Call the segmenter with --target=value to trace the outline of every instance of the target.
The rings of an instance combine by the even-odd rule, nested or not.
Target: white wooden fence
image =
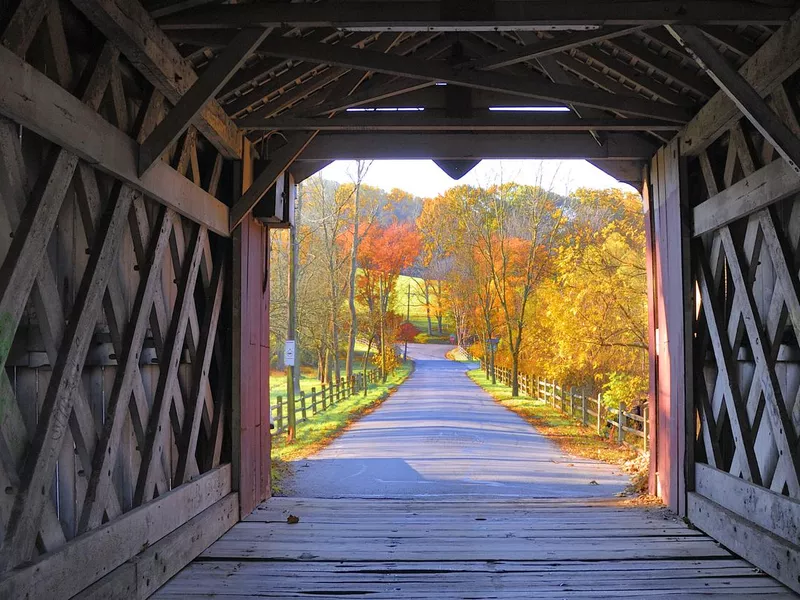
[[[596,399],[572,388],[567,389],[553,380],[541,379],[530,374],[518,373],[519,393],[547,404],[587,426],[596,427],[597,434],[604,436],[607,429],[611,430],[609,437],[629,446],[646,451],[649,447],[649,433],[648,406],[644,404],[640,414],[626,410],[624,403],[619,403],[617,407],[611,408],[603,405],[601,393]],[[511,369],[495,366],[495,376],[498,382],[510,387],[512,383]]]

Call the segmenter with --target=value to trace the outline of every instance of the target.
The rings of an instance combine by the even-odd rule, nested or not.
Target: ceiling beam
[[[445,64],[374,52],[286,39],[272,41],[268,39],[260,46],[260,52],[286,57],[290,57],[347,68],[353,68],[430,81],[441,82],[479,89],[496,90],[522,96],[622,112],[683,122],[688,121],[689,113],[684,109],[648,100],[632,95],[612,94],[602,91],[568,85],[551,83],[545,79],[527,79],[484,71],[463,71]]]
[[[638,135],[627,133],[611,133],[605,137],[603,145],[599,145],[588,133],[438,133],[320,133],[297,160],[418,159],[594,159],[646,160],[651,157],[657,147]]]
[[[490,56],[466,63],[465,66],[478,70],[490,70],[500,68],[527,61],[541,57],[566,51],[595,42],[611,39],[629,34],[640,29],[640,26],[633,26],[625,27],[620,26],[616,27],[604,28],[583,31],[530,43],[512,51],[496,53]]]
[[[515,131],[543,132],[548,131],[676,131],[681,128],[680,124],[645,118],[627,119],[602,118],[583,119],[567,114],[552,115],[523,113],[515,114],[491,114],[469,118],[430,117],[424,114],[403,112],[393,113],[373,113],[322,118],[288,118],[280,117],[270,118],[248,117],[239,120],[237,124],[244,130],[278,130],[283,131],[308,130],[348,132],[407,131],[478,131],[482,132]]]
[[[175,47],[139,2],[118,0],[73,0],[73,4],[118,48],[147,80],[166,97],[174,106],[199,78],[189,62],[183,58]],[[198,130],[227,158],[241,158],[242,134],[216,100],[210,100],[201,112]]]
[[[800,176],[800,140],[770,107],[757,91],[720,55],[701,30],[692,26],[674,25],[667,27],[669,31],[688,51],[744,115],[785,160],[796,173]]]
[[[253,28],[240,31],[230,45],[217,56],[190,89],[185,93],[174,107],[145,140],[140,146],[138,167],[140,177],[159,159],[163,153],[189,126],[210,100],[214,98],[219,91],[269,33],[269,29]]]
[[[159,20],[164,29],[208,27],[234,28],[258,25],[266,27],[327,27],[401,31],[459,30],[470,31],[481,30],[594,26],[611,25],[646,25],[655,26],[673,23],[728,25],[746,24],[779,25],[786,21],[793,11],[790,7],[739,0],[695,0],[689,3],[682,0],[616,0],[612,3],[587,0],[543,0],[535,2],[514,0],[487,2],[481,10],[475,10],[468,0],[446,2],[430,1],[409,1],[399,2],[349,1],[311,4],[301,3],[235,4],[184,12]]]

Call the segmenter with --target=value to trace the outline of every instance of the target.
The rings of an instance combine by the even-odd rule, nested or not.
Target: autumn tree
[[[396,320],[398,316],[394,310],[397,279],[403,270],[411,266],[419,253],[420,243],[420,234],[413,225],[406,223],[394,223],[385,227],[375,224],[364,237],[359,247],[359,261],[361,271],[358,277],[358,297],[368,308],[371,322],[375,323],[377,330],[372,332],[373,336],[378,335],[381,371],[384,382],[387,376],[390,358],[387,353],[393,352],[392,345],[394,341],[389,334],[394,332],[389,321]]]

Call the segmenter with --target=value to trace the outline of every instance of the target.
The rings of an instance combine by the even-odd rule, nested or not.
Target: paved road
[[[520,417],[495,402],[464,373],[470,366],[447,360],[444,356],[449,346],[409,344],[409,354],[416,362],[416,372],[376,411],[362,419],[324,450],[312,457],[295,463],[295,476],[288,486],[289,494],[304,497],[375,497],[398,498],[439,496],[458,497],[480,496],[533,498],[611,496],[624,488],[629,479],[618,468],[598,462],[566,455]]]

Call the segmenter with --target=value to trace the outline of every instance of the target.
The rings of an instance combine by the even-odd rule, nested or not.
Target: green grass
[[[389,376],[386,383],[371,384],[366,396],[359,394],[345,400],[297,425],[296,437],[293,443],[287,445],[285,433],[272,438],[272,486],[274,494],[281,494],[286,476],[292,472],[289,462],[307,457],[319,451],[344,432],[349,425],[377,407],[408,377],[414,364],[409,361],[401,366]]]
[[[540,401],[527,396],[511,397],[511,388],[499,383],[493,385],[482,369],[478,368],[468,372],[469,377],[485,390],[498,402],[521,416],[537,428],[540,433],[553,440],[561,449],[570,454],[620,465],[633,461],[637,458],[637,453],[625,446],[618,445],[598,436],[593,428],[585,427],[565,414]]]

